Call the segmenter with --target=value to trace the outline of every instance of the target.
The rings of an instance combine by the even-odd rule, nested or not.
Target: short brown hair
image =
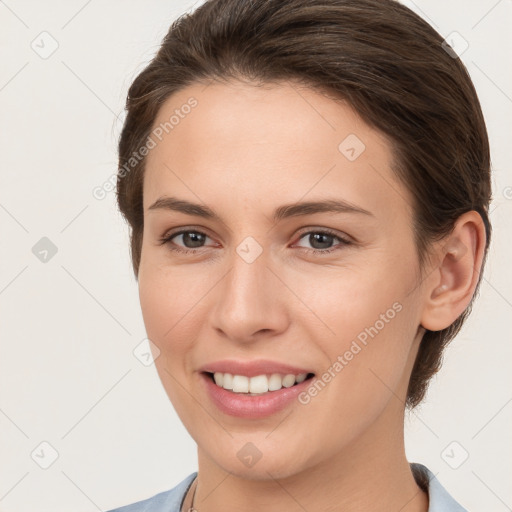
[[[130,86],[126,103],[127,114],[119,141],[119,164],[117,186],[118,206],[131,227],[131,254],[134,272],[138,277],[143,231],[143,181],[145,158],[136,161],[128,173],[126,164],[149,137],[160,107],[170,95],[194,83],[210,81],[246,80],[261,84],[293,80],[315,90],[327,91],[350,104],[363,120],[390,140],[396,174],[411,193],[414,200],[415,241],[421,266],[431,243],[450,233],[458,216],[475,209],[483,219],[487,235],[482,270],[487,255],[491,232],[488,211],[491,195],[489,142],[480,103],[467,70],[459,58],[443,44],[443,39],[430,25],[408,8],[393,0],[208,0],[193,12],[185,14],[173,22],[157,54]],[[406,405],[412,409],[422,401],[430,379],[440,368],[444,348],[459,331],[470,310],[481,280],[480,274],[475,294],[465,311],[446,329],[424,333],[409,383]]]

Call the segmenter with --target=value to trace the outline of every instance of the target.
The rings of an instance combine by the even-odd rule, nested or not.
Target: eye
[[[165,235],[159,240],[161,245],[167,244],[171,250],[182,253],[196,253],[202,246],[206,238],[210,238],[206,234],[200,231],[187,229],[184,229],[179,231],[171,233]],[[181,242],[185,244],[185,248],[181,248],[172,240],[181,238]]]
[[[320,254],[322,255],[330,253],[337,250],[343,249],[343,247],[351,244],[351,242],[348,238],[344,238],[330,230],[323,229],[321,230],[309,231],[301,234],[300,240],[306,237],[306,241],[312,245],[313,249],[305,248],[307,252],[315,254]],[[332,247],[333,240],[338,240],[340,243],[336,246]]]

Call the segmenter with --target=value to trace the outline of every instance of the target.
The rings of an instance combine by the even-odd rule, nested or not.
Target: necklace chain
[[[196,482],[194,486],[194,490],[192,498],[191,509],[191,511],[189,512],[197,512],[195,508],[194,507],[194,503],[197,486],[197,476],[196,478]]]
[[[194,503],[197,486],[197,475],[192,485],[193,487],[193,491],[191,503],[189,507],[182,510],[182,512],[198,512],[194,507]],[[184,505],[186,506],[186,502],[188,501],[188,496],[186,496]],[[187,495],[190,493],[191,489],[190,487]]]

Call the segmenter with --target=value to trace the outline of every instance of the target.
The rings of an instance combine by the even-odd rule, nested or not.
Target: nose
[[[230,268],[216,288],[213,298],[214,304],[210,318],[211,324],[218,334],[228,339],[241,343],[248,343],[253,342],[263,337],[273,337],[287,329],[289,317],[286,307],[286,288],[282,281],[277,276],[278,272],[269,266],[270,262],[264,250],[253,262],[233,250]]]

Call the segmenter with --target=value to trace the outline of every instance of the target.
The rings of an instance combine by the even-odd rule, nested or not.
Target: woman
[[[462,326],[477,292],[490,240],[488,206],[491,198],[489,142],[479,102],[465,67],[436,31],[406,7],[391,0],[253,0],[211,0],[173,23],[157,55],[129,88],[126,119],[119,144],[118,203],[131,228],[131,251],[145,325],[161,381],[178,415],[198,446],[198,469],[174,488],[117,511],[291,511],[314,510],[430,512],[463,511],[426,466],[406,460],[403,431],[404,411],[421,403],[431,377],[439,370],[443,350]]]

